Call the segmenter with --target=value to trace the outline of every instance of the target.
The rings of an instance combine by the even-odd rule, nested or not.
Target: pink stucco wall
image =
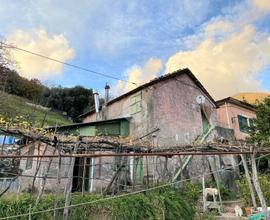
[[[244,108],[232,103],[224,103],[224,104],[220,106],[217,110],[217,113],[218,121],[221,125],[221,126],[235,130],[234,131],[234,133],[237,140],[244,140],[247,136],[248,138],[248,134],[240,131],[238,120],[238,115],[240,115],[251,119],[256,118],[256,115],[254,111]]]
[[[161,81],[153,85],[141,90],[142,101],[141,102],[141,111],[137,113],[133,114],[130,111],[130,99],[131,95],[109,105],[107,109],[107,119],[109,119],[126,116],[131,116],[130,125],[130,138],[137,138],[146,134],[152,131],[156,128],[160,129],[155,139],[158,146],[169,145],[174,145],[193,142],[195,138],[202,133],[202,125],[201,110],[199,105],[196,101],[196,97],[203,94],[206,98],[206,102],[202,105],[212,125],[217,122],[215,105],[211,101],[193,81],[187,74],[182,74],[174,78],[167,80]],[[97,120],[96,119],[95,113],[85,118],[83,122],[88,122]]]

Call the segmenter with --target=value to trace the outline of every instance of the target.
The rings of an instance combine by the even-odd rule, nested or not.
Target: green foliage
[[[59,87],[48,89],[46,91],[43,95],[42,100],[42,104],[51,108],[66,112],[74,121],[77,121],[77,116],[83,113],[86,108],[90,109],[94,104],[93,94],[91,89],[87,89],[80,86],[76,86],[72,88],[65,88]]]
[[[246,178],[243,178],[238,181],[237,182],[238,187],[240,192],[241,198],[246,202],[244,203],[248,206],[252,206],[252,202],[249,187]],[[265,198],[267,203],[269,204],[270,202],[270,176],[268,175],[260,175],[259,178],[260,185]],[[259,205],[259,200],[257,196],[256,199]],[[255,193],[255,188],[254,191]]]
[[[196,213],[195,218],[193,219],[198,220],[215,220],[216,218],[216,214],[215,212],[211,212],[209,213]]]
[[[66,119],[63,115],[57,112],[52,111],[48,109],[46,110],[38,107],[34,107],[26,103],[30,103],[32,101],[27,100],[27,99],[1,92],[0,93],[0,101],[1,105],[0,110],[0,116],[8,122],[13,123],[18,123],[16,122],[17,118],[23,119],[21,121],[27,121],[27,123],[31,123],[36,127],[40,127],[43,122],[44,118],[45,114],[46,116],[44,125],[59,125],[70,124],[70,121]]]
[[[106,199],[101,195],[90,194],[82,196],[80,195],[73,195],[72,200],[72,204],[91,203],[89,204],[80,206],[76,206],[70,209],[69,215],[70,219],[78,220],[83,219],[105,219],[106,215],[110,219],[124,220],[129,219],[147,219],[151,220],[158,219],[166,219],[170,220],[179,219],[193,219],[195,211],[193,205],[185,201],[185,198],[180,195],[179,192],[168,188],[160,190],[146,193],[137,194],[111,199]],[[52,209],[54,206],[54,195],[46,195],[41,202],[36,205],[34,199],[27,194],[25,194],[17,198],[5,197],[0,199],[0,217],[10,216],[28,213],[31,204],[31,212]],[[52,219],[53,211],[36,214],[31,216],[33,220],[38,219],[45,220]],[[62,195],[58,200],[58,207],[64,207],[64,198]],[[57,219],[62,219],[63,209],[57,211]],[[28,215],[19,219],[28,219]],[[97,202],[96,201],[100,199],[105,199]]]
[[[220,192],[222,200],[232,200],[237,198],[237,194],[229,189],[223,185],[221,183],[220,188]]]
[[[257,106],[256,111],[256,115],[257,117],[254,122],[254,126],[250,129],[251,140],[262,144],[269,143],[270,141],[270,97],[268,97],[263,100],[263,101],[258,103]]]
[[[21,97],[31,100],[31,102],[37,103],[42,105],[62,112],[66,112],[69,117],[76,121],[77,121],[77,116],[84,113],[85,109],[89,109],[88,110],[94,106],[94,100],[92,90],[80,86],[76,86],[72,88],[63,88],[61,87],[49,88],[44,85],[37,79],[33,79],[29,80],[25,78],[20,76],[17,72],[6,67],[1,66],[0,62],[0,91],[1,91]],[[1,49],[0,51],[0,59],[1,57]]]
[[[37,79],[33,79],[29,80],[25,78],[20,76],[16,71],[8,69],[9,68],[5,67],[0,66],[0,83],[2,86],[2,91],[22,97],[29,99],[33,101],[39,101],[41,98],[43,92],[46,88],[46,87],[42,85],[40,81]]]
[[[199,184],[194,184],[190,182],[186,182],[183,187],[181,191],[182,193],[189,202],[192,203],[196,202],[202,194],[202,189],[201,184],[197,183]]]

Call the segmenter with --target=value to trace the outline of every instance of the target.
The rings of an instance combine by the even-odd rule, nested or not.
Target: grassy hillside
[[[270,95],[270,93],[266,93],[254,92],[250,92],[248,93],[239,93],[234,95],[233,98],[235,98],[242,101],[246,101],[251,104],[255,104],[257,100],[258,101],[262,101],[265,98]]]
[[[43,120],[45,115],[46,115],[45,123],[44,126],[52,125],[63,125],[71,123],[72,122],[68,120],[60,113],[54,112],[47,108],[45,108],[41,106],[37,106],[31,103],[31,101],[27,100],[27,99],[1,92],[0,93],[0,115],[4,116],[6,118],[12,118],[18,116],[23,116],[31,119],[36,126],[40,126]]]

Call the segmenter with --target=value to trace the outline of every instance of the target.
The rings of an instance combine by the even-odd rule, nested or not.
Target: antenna
[[[196,102],[199,104],[204,104],[205,102],[205,97],[202,95],[198,95],[196,98]]]

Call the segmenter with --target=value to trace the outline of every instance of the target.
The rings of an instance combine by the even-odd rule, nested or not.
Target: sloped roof
[[[241,101],[237,99],[230,97],[228,97],[217,101],[216,104],[219,107],[224,104],[226,103],[224,102],[234,104],[243,108],[250,109],[248,110],[255,111],[255,106],[246,102]]]
[[[162,76],[156,78],[147,83],[144,84],[114,99],[113,99],[107,103],[108,106],[118,101],[122,100],[122,99],[131,95],[148,87],[156,84],[162,81],[164,81],[172,79],[182,74],[185,74],[189,76],[192,80],[208,97],[213,103],[215,106],[216,104],[216,102],[200,82],[191,71],[187,68],[183,69],[180,69],[171,73],[166,74]],[[78,116],[81,118],[87,116],[87,115],[95,113],[95,111],[94,109]]]

